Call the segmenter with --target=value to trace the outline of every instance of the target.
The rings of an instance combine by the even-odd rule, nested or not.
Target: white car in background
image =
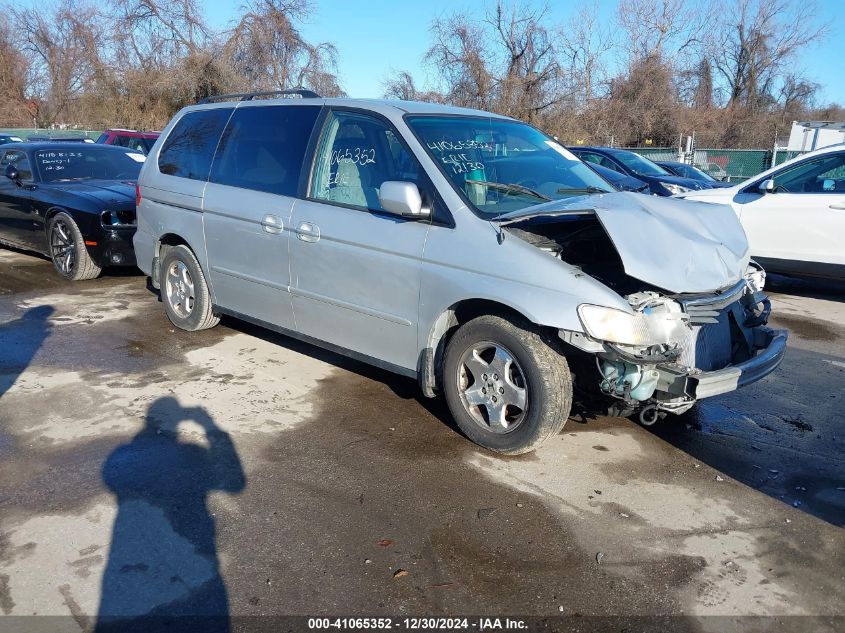
[[[845,144],[839,144],[804,154],[730,188],[710,189],[686,193],[675,197],[698,201],[730,205],[738,215],[748,237],[752,257],[771,272],[820,277],[845,279]]]

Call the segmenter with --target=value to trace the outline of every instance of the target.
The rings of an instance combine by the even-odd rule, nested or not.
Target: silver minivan
[[[618,414],[637,415],[644,425],[691,408],[697,399],[718,395],[760,379],[778,366],[785,351],[786,333],[765,327],[770,305],[762,290],[766,273],[751,260],[744,232],[731,208],[616,191],[556,141],[527,124],[495,114],[426,103],[321,98],[304,90],[270,99],[253,99],[253,95],[227,95],[179,111],[156,142],[140,174],[135,245],[138,264],[160,290],[167,315],[178,328],[196,331],[214,326],[225,313],[418,379],[425,396],[443,395],[459,428],[476,443],[500,453],[523,454],[560,431],[570,412],[575,374],[579,386],[608,400]]]

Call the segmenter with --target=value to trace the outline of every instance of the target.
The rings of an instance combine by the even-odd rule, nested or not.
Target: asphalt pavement
[[[561,433],[532,454],[508,459],[486,452],[457,434],[441,401],[422,398],[414,382],[230,319],[211,330],[191,334],[174,328],[139,272],[110,274],[77,285],[60,281],[43,258],[0,248],[0,615],[0,629],[31,614],[59,616],[62,631],[93,631],[96,615],[197,613],[233,617],[280,615],[383,616],[459,615],[526,616],[689,616],[672,621],[678,630],[795,630],[835,630],[845,623],[845,389],[845,286],[772,279],[773,325],[790,329],[789,351],[779,371],[743,390],[701,402],[690,412],[650,427],[576,408]]]

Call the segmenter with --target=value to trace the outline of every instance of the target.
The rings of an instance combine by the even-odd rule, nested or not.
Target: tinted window
[[[777,191],[795,193],[840,193],[845,192],[845,154],[831,154],[801,163],[780,173],[773,178]]]
[[[633,152],[614,152],[613,156],[637,175],[656,176],[654,177],[670,175],[669,172],[651,161]]]
[[[164,174],[199,180],[207,180],[216,146],[224,127],[232,111],[231,107],[190,112],[179,120],[164,143],[158,159],[159,170]]]
[[[320,110],[319,106],[260,106],[236,108],[223,134],[211,172],[210,180],[215,183],[283,195],[295,196],[303,161],[310,135]]]
[[[43,181],[49,182],[96,179],[119,180],[137,180],[145,155],[136,152],[115,150],[108,146],[81,145],[77,147],[67,147],[39,150],[34,153],[35,160],[38,165]]]
[[[403,181],[416,183],[423,191],[418,164],[386,123],[373,117],[347,112],[337,112],[329,115],[324,128],[318,152],[310,194],[312,198],[375,210],[382,210],[377,194],[384,181]]]
[[[6,152],[0,164],[5,168],[6,165],[12,164],[17,169],[21,180],[32,180],[32,175],[30,162],[25,152],[18,150],[11,150]]]

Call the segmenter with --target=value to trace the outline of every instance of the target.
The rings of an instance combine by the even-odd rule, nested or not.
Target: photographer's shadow
[[[201,407],[182,407],[174,397],[163,397],[149,406],[144,427],[130,442],[115,449],[103,465],[103,481],[117,497],[118,511],[114,524],[109,557],[103,576],[101,597],[96,632],[106,632],[203,630],[217,632],[229,631],[229,608],[227,591],[220,573],[215,540],[215,522],[207,506],[208,494],[214,490],[237,493],[245,488],[245,475],[230,436],[217,427],[210,415]],[[203,433],[191,433],[180,427],[191,421],[202,427]]]

